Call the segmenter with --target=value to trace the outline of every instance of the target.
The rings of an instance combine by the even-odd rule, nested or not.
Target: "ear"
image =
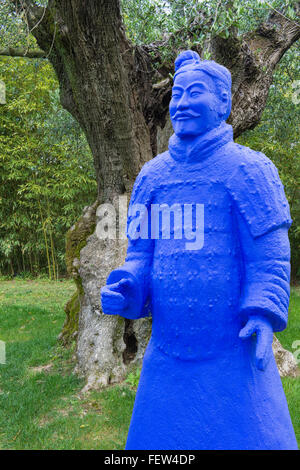
[[[226,90],[222,90],[222,91],[219,95],[220,104],[220,108],[218,112],[219,116],[222,117],[226,115],[228,110],[229,100],[229,94]]]

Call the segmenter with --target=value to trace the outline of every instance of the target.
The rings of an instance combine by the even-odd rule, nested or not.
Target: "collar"
[[[169,153],[174,160],[184,163],[198,163],[202,162],[212,155],[221,147],[231,141],[233,141],[233,133],[232,126],[223,121],[217,128],[213,129],[207,133],[199,136],[189,149],[184,140],[173,134],[169,140]]]

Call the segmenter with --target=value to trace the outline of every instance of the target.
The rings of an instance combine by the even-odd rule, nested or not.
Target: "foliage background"
[[[300,142],[299,138],[300,116],[299,110],[300,106],[300,52],[297,44],[287,52],[280,62],[275,74],[270,90],[267,104],[260,123],[254,130],[246,132],[238,139],[240,143],[265,153],[277,167],[282,181],[285,187],[285,192],[289,202],[293,223],[289,231],[289,236],[291,245],[292,275],[293,280],[300,279],[300,158]]]
[[[0,268],[2,274],[14,275],[29,272],[33,274],[44,273],[54,279],[65,272],[64,252],[65,248],[65,233],[74,223],[84,207],[96,199],[96,182],[91,154],[83,134],[77,124],[59,104],[58,85],[51,66],[47,61],[10,58],[0,58],[0,75],[6,86],[6,104],[0,106]]]
[[[34,274],[43,273],[53,279],[65,273],[64,250],[66,232],[80,215],[83,207],[92,203],[96,198],[96,183],[91,154],[83,134],[77,124],[67,112],[63,110],[59,102],[58,84],[51,67],[46,60],[0,57],[0,79],[6,83],[7,103],[0,107],[0,274],[11,275],[30,273]],[[176,31],[188,32],[193,24],[198,23],[199,28],[188,42],[187,47],[204,46],[203,57],[209,58],[209,39],[214,33],[227,37],[233,29],[239,34],[252,30],[269,14],[270,8],[278,9],[294,22],[293,0],[222,0],[138,0],[121,0],[122,10],[127,34],[133,43],[138,44],[162,40],[166,60],[170,49],[176,47],[176,40],[169,44],[167,38]],[[299,67],[299,48],[296,44],[285,55],[276,70],[267,105],[259,125],[239,138],[240,143],[264,152],[277,166],[287,194],[294,222],[290,231],[293,279],[300,278],[300,256],[299,137],[300,74]],[[15,47],[36,48],[35,40],[21,17],[16,17],[10,2],[3,0],[0,5],[0,48]]]

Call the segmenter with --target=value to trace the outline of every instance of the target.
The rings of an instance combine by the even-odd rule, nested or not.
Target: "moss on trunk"
[[[82,283],[79,272],[80,260],[80,252],[87,242],[88,237],[93,234],[96,224],[96,211],[98,204],[97,200],[93,205],[85,209],[82,216],[78,220],[75,225],[70,228],[66,235],[66,263],[68,274],[74,279],[76,286],[76,291],[67,303],[65,307],[66,318],[59,339],[64,345],[68,345],[77,338],[79,313],[81,298],[83,295],[83,290]]]

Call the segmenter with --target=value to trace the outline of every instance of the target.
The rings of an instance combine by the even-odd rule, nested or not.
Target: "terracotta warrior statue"
[[[125,264],[112,272],[101,292],[103,313],[134,319],[152,315],[152,335],[146,350],[127,441],[126,449],[176,450],[211,449],[298,449],[281,382],[272,351],[273,332],[284,330],[287,324],[289,297],[290,253],[288,232],[291,222],[288,203],[276,167],[264,154],[234,143],[232,127],[225,122],[231,112],[231,75],[227,69],[213,61],[202,60],[195,51],[186,51],[177,56],[172,96],[169,109],[174,132],[169,141],[169,149],[145,164],[135,182],[129,207],[127,227],[128,249]]]

